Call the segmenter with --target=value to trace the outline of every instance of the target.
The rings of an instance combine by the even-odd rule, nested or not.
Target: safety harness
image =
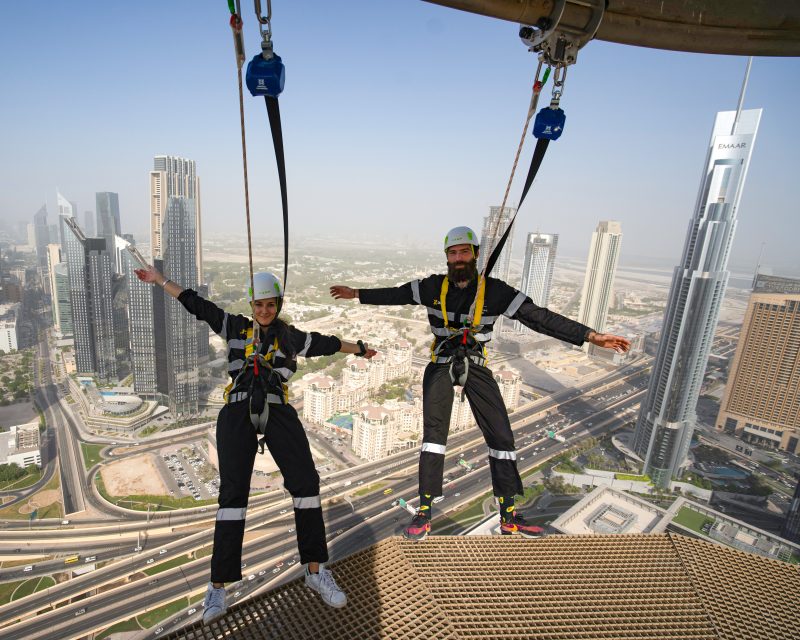
[[[288,404],[288,387],[273,368],[274,358],[279,351],[278,341],[276,337],[265,354],[258,353],[252,326],[247,332],[245,343],[245,363],[235,378],[226,388],[223,396],[227,405],[249,399],[249,411],[250,419],[259,437],[258,441],[260,453],[264,454],[264,448],[266,437],[266,428],[269,417],[269,404]]]
[[[486,281],[483,275],[479,274],[474,305],[476,311],[472,317],[467,316],[462,327],[452,327],[449,323],[448,314],[446,306],[446,299],[449,288],[449,278],[445,276],[442,283],[440,295],[442,314],[445,328],[449,331],[450,335],[437,343],[435,338],[431,346],[431,362],[439,364],[445,364],[450,363],[449,373],[453,385],[464,387],[469,373],[469,361],[484,367],[487,359],[485,346],[476,338],[476,333],[482,328],[481,319],[484,302]],[[465,397],[462,391],[462,402]]]

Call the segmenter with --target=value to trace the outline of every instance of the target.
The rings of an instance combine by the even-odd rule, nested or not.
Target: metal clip
[[[272,14],[271,7],[271,0],[267,0],[267,12],[266,16],[262,15],[261,0],[254,0],[254,4],[256,16],[259,23],[259,28],[262,38],[262,55],[264,55],[265,59],[269,59],[272,55],[271,30],[271,18]]]

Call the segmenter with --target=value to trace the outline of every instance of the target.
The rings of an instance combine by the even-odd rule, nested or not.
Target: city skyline
[[[319,109],[319,91],[339,92],[318,52],[324,37],[297,6],[282,6],[276,12],[275,43],[287,66],[287,89],[282,97],[293,234],[323,233],[343,237],[358,235],[435,247],[445,230],[459,223],[478,227],[487,207],[498,203],[506,182],[528,99],[533,60],[516,38],[516,26],[421,3],[379,7],[359,1],[332,16],[344,55],[359,62],[349,77],[347,99],[328,101],[324,114]],[[22,36],[35,64],[56,23],[76,34],[60,59],[66,104],[77,104],[52,117],[24,65],[9,65],[2,79],[20,98],[1,107],[0,118],[16,122],[7,149],[14,149],[14,187],[0,196],[0,213],[5,220],[28,219],[44,200],[53,211],[52,189],[56,184],[84,208],[100,190],[119,192],[123,226],[142,240],[147,231],[148,190],[140,175],[155,154],[162,152],[194,158],[203,169],[203,233],[245,233],[235,79],[225,8],[193,7],[190,29],[180,3],[160,8],[162,19],[153,26],[148,2],[119,15],[119,8],[100,4],[92,8],[95,24],[111,24],[122,18],[131,30],[93,30],[83,39],[84,22],[78,13],[54,6],[35,35],[8,29],[1,46],[17,51]],[[671,174],[678,185],[690,184],[697,141],[709,127],[709,113],[733,107],[744,68],[744,58],[675,53],[591,42],[571,72],[562,104],[569,116],[565,133],[550,151],[519,221],[525,228],[562,225],[560,249],[563,255],[580,255],[585,231],[610,212],[625,225],[631,255],[668,259],[677,254],[683,237],[674,222],[695,195],[688,189],[663,190],[662,177]],[[791,111],[800,90],[784,79],[798,76],[798,60],[765,58],[755,60],[746,106],[759,103],[769,114],[742,208],[740,239],[732,249],[731,266],[752,271],[762,242],[766,243],[764,264],[781,271],[796,264],[790,238],[800,234],[799,222],[786,204],[800,200],[799,187],[791,177],[792,151],[800,137]],[[273,159],[265,137],[265,117],[255,102],[246,104],[256,237],[267,236],[278,221]],[[77,71],[95,46],[135,51],[121,44],[137,37],[145,23],[164,47],[131,60],[124,88],[105,92],[96,77],[110,78],[103,59],[94,59],[91,74]],[[192,49],[200,60],[185,81],[193,90],[186,93],[181,82],[159,85],[164,101],[183,111],[181,120],[155,117],[150,104],[151,69],[162,63],[159,58]],[[381,39],[377,56],[364,56],[377,45],[372,27],[388,20],[407,35],[402,42]],[[467,103],[460,99],[466,80],[479,75],[486,84],[486,92]],[[465,37],[482,40],[484,53],[479,59],[461,57],[458,44]],[[440,108],[414,109],[410,100],[417,95],[433,96]],[[608,69],[614,69],[614,85],[628,87],[612,99],[607,87]],[[246,14],[246,46],[253,49],[255,26]],[[117,162],[105,162],[108,139],[116,140]],[[521,160],[523,167],[533,147],[529,136]],[[675,86],[693,100],[675,100]],[[356,175],[360,198],[349,197]],[[203,34],[204,48],[192,47],[198,33]],[[509,202],[521,185],[520,170]]]

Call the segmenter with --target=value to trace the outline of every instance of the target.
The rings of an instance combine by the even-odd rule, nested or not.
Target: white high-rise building
[[[371,461],[375,461],[385,457],[392,446],[396,429],[396,425],[391,421],[389,412],[378,406],[367,406],[353,416],[353,433],[351,447],[355,454],[364,459]]]
[[[196,243],[196,272],[198,282],[204,282],[203,273],[201,223],[200,182],[196,172],[195,161],[183,158],[165,155],[159,155],[154,157],[154,168],[150,173],[151,254],[154,259],[162,259],[164,240],[162,236],[162,229],[169,199],[176,197],[191,199],[194,203],[194,224]]]
[[[509,412],[515,410],[519,402],[521,387],[521,377],[515,372],[508,370],[501,370],[494,372],[494,376],[499,388],[506,407]]]
[[[303,418],[307,421],[321,425],[336,413],[337,405],[337,394],[336,383],[332,377],[325,375],[317,375],[312,378],[303,392]]]
[[[544,234],[536,232],[528,234],[520,288],[521,291],[530,297],[533,303],[541,307],[547,307],[552,283],[553,273],[558,241],[558,234]],[[515,322],[515,330],[522,333],[534,333],[519,322]]]
[[[634,438],[634,449],[646,462],[646,471],[657,486],[665,487],[685,468],[696,417],[696,406],[728,279],[727,263],[736,225],[737,212],[762,112],[757,109],[738,112],[730,111],[717,114],[708,149],[693,217],[689,223],[681,264],[675,267],[656,360],[653,367],[647,395],[640,412]]]
[[[612,301],[614,281],[621,248],[622,235],[621,224],[615,221],[601,221],[593,233],[587,263],[578,316],[577,320],[598,332],[604,332],[609,308]],[[591,345],[587,341],[583,347],[586,351]]]
[[[482,271],[492,252],[510,223],[516,211],[514,207],[505,207],[501,210],[500,206],[490,207],[490,214],[484,218],[478,262],[478,272]],[[508,281],[514,231],[512,227],[507,240],[489,276],[505,281]]]

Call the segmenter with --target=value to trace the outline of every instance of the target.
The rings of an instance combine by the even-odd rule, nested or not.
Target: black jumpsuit
[[[219,413],[216,432],[220,477],[219,507],[216,518],[211,573],[211,582],[233,582],[241,579],[241,555],[251,478],[257,447],[257,434],[250,419],[248,399],[239,394],[233,394]],[[301,563],[327,562],[328,554],[319,491],[319,477],[314,464],[306,434],[295,410],[291,405],[270,402],[268,420],[265,433],[266,445],[283,475],[284,485],[293,498],[296,532]],[[234,379],[244,365],[246,336],[253,320],[242,315],[229,314],[191,290],[184,290],[178,299],[189,312],[206,323],[226,341],[229,374]],[[289,326],[288,337],[295,355],[309,357],[334,354],[341,349],[341,341],[336,337],[304,332]],[[273,369],[285,383],[296,370],[296,356],[288,357],[279,350],[273,356]],[[275,334],[272,326],[262,332],[260,351],[264,353],[274,344]]]
[[[509,497],[523,493],[522,483],[517,469],[514,439],[508,415],[498,386],[490,369],[471,361],[464,390],[477,423],[487,442],[494,496]],[[423,381],[423,441],[420,455],[419,494],[441,495],[445,453],[454,394],[449,365],[432,362],[426,366]],[[502,281],[489,277],[486,284],[481,324],[473,333],[478,343],[485,344],[491,340],[494,323],[502,314],[536,331],[576,345],[582,345],[591,328],[532,303],[530,298]],[[444,322],[440,299],[444,275],[439,274],[416,280],[395,288],[359,289],[359,299],[362,304],[389,305],[425,305],[436,346],[451,335]],[[447,321],[451,327],[461,327],[476,296],[478,282],[474,280],[462,290],[451,283],[446,294]]]

